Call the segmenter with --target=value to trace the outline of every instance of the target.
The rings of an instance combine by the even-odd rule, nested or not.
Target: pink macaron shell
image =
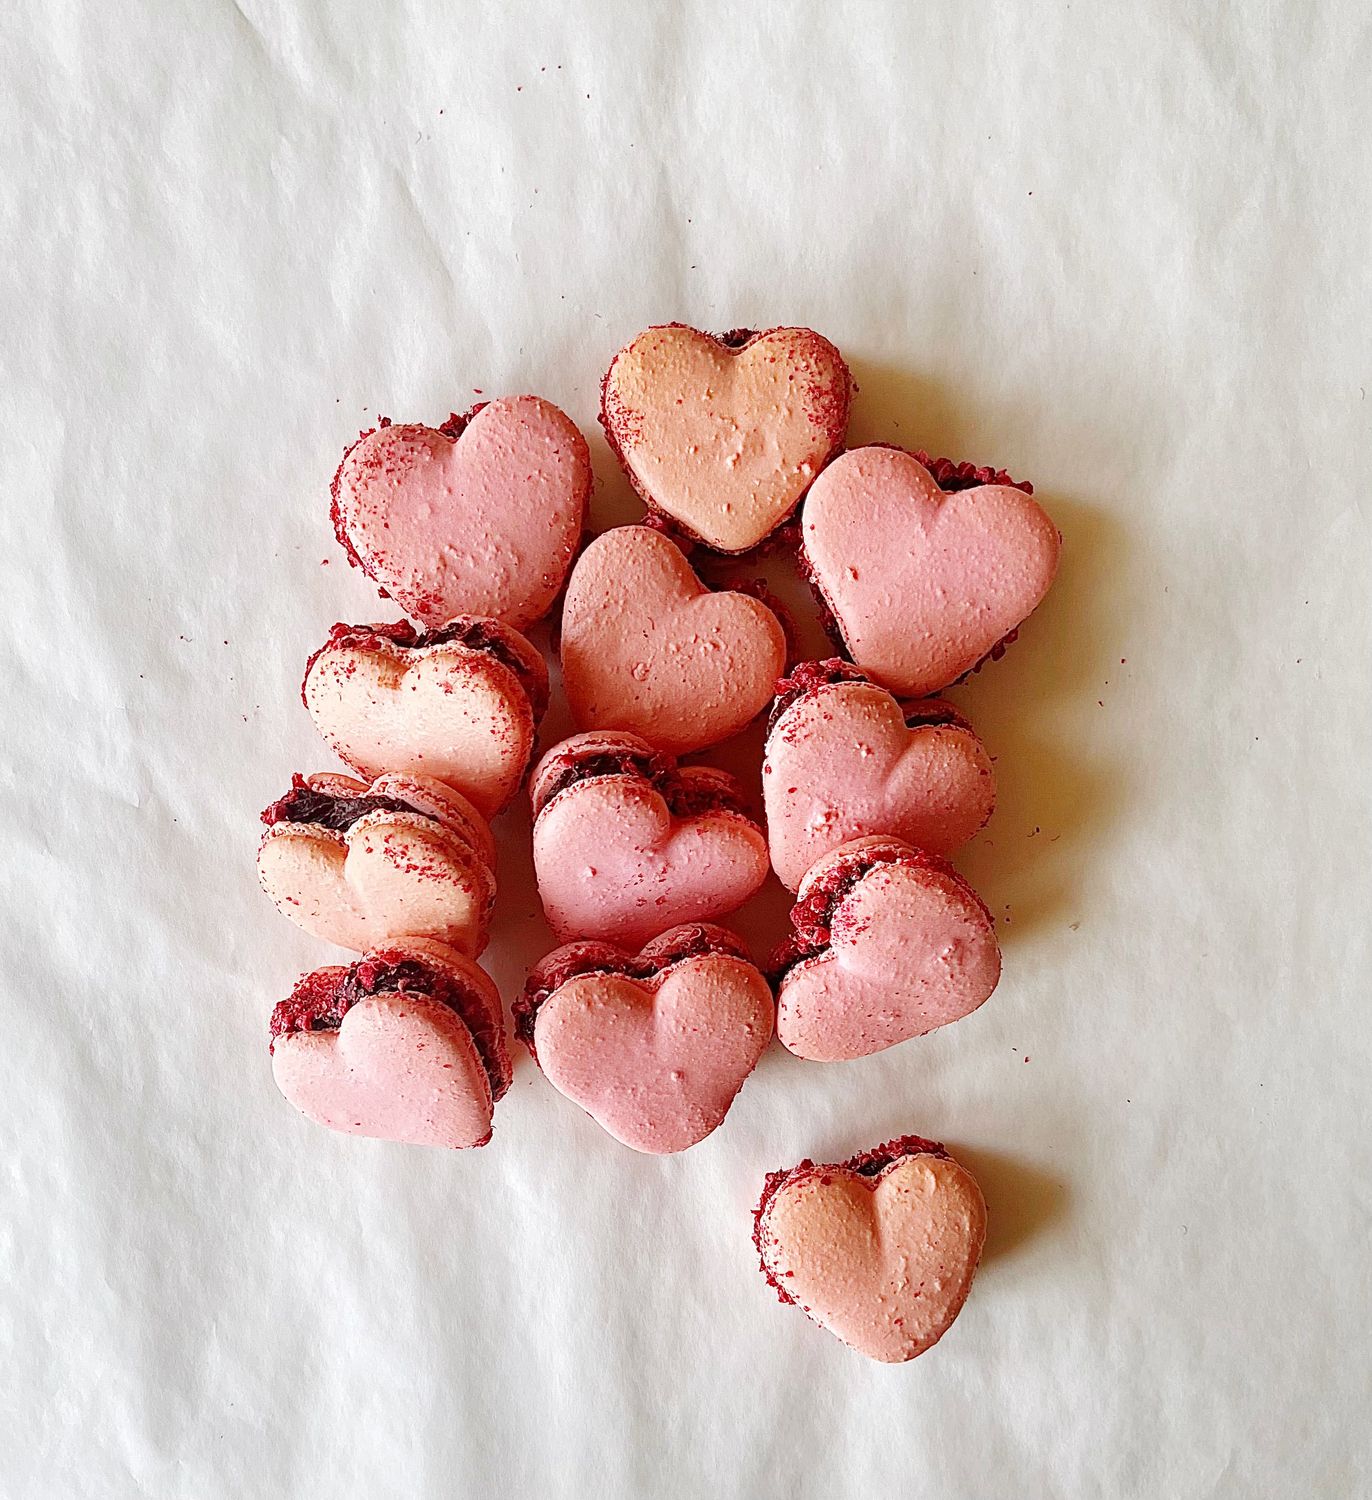
[[[452,642],[410,650],[383,641],[327,644],[310,662],[303,689],[306,706],[320,734],[346,762],[367,777],[402,770],[438,779],[464,795],[484,817],[491,817],[509,803],[521,783],[533,743],[534,717],[529,699],[514,672],[491,656]]]
[[[971,670],[1036,608],[1054,579],[1060,550],[1060,534],[1040,506],[1020,489],[996,483],[944,494],[926,468],[911,454],[885,446],[850,450],[829,465],[810,491],[802,518],[802,557],[856,664],[898,696],[920,697],[941,689]]]
[[[413,424],[386,424],[357,442],[346,454],[334,486],[337,529],[364,570],[411,615],[431,627],[457,614],[485,614],[522,629],[549,611],[572,563],[584,523],[591,486],[591,464],[586,441],[565,413],[535,395],[496,399],[478,408],[455,438],[447,431]]]
[[[678,548],[654,529],[633,525],[599,535],[578,560],[570,580],[563,613],[561,655],[565,686],[574,717],[581,729],[620,729],[636,733],[659,749],[678,755],[715,744],[738,732],[765,707],[785,663],[786,639],[776,615],[758,600],[740,593],[713,593],[705,589]]]
[[[904,1362],[925,1352],[947,1331],[965,1304],[986,1238],[986,1206],[976,1180],[960,1164],[943,1155],[920,1153],[899,1157],[872,1177],[842,1166],[816,1166],[794,1172],[776,1188],[759,1217],[757,1238],[764,1265],[773,1281],[817,1323],[867,1358],[889,1363]]]
[[[559,938],[585,937],[636,947],[667,927],[726,914],[743,904],[765,880],[768,867],[766,842],[759,827],[731,810],[675,818],[661,794],[645,778],[609,775],[575,784],[558,793],[537,816],[533,832],[533,853],[539,891],[549,923]]]
[[[945,862],[896,841],[870,838],[852,841],[816,864],[801,885],[798,902],[804,903],[836,876],[850,872],[830,916],[827,943],[820,952],[802,958],[783,974],[778,989],[777,1038],[796,1055],[820,1062],[864,1057],[963,1018],[983,1004],[1000,981],[1001,957],[990,914],[971,888]],[[873,860],[851,880],[856,856]],[[900,862],[878,862],[879,855],[892,848]]]
[[[678,962],[655,980],[642,981],[615,974],[581,974],[558,987],[540,1006],[534,1028],[537,1059],[555,1088],[585,1110],[615,1139],[635,1150],[653,1154],[672,1154],[698,1143],[718,1127],[772,1035],[773,1000],[767,981],[753,965],[730,954],[712,953]]]
[[[869,834],[889,834],[938,854],[949,855],[968,841],[988,821],[995,804],[995,779],[991,760],[982,742],[949,706],[933,701],[920,707],[925,721],[907,725],[906,712],[888,692],[875,684],[845,681],[826,684],[802,695],[784,711],[768,735],[763,771],[763,787],[772,864],[783,884],[794,891],[815,861],[849,840]],[[931,722],[944,708],[948,722]]]
[[[619,352],[606,375],[601,419],[611,443],[645,499],[705,545],[720,552],[737,553],[757,545],[787,517],[845,435],[852,379],[836,347],[809,329],[779,328],[750,337],[739,347],[680,324],[648,328]]]

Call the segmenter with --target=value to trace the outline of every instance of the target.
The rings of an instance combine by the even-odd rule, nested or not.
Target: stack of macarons
[[[796,1057],[822,1062],[865,1057],[967,1016],[992,994],[1002,959],[988,909],[948,861],[990,818],[996,796],[990,755],[965,717],[936,694],[1002,652],[1053,581],[1060,536],[1025,485],[1002,473],[883,445],[844,450],[854,382],[835,345],[807,328],[711,335],[674,323],[646,330],[617,353],[602,382],[601,425],[648,515],[586,540],[592,469],[586,440],[567,416],[538,396],[496,399],[434,428],[385,422],[349,447],[332,483],[332,521],[347,555],[409,619],[335,626],[307,662],[301,695],[315,727],[349,769],[301,775],[264,812],[258,876],[277,908],[308,933],[359,955],[303,976],[270,1018],[272,1070],[283,1095],[311,1120],[343,1132],[451,1148],[485,1145],[512,1074],[502,999],[480,965],[496,902],[494,820],[527,785],[537,888],[557,948],[531,956],[527,985],[511,1004],[515,1031],[551,1085],[624,1146],[654,1155],[688,1150],[719,1128],[773,1036]],[[882,1361],[906,1361],[934,1344],[961,1310],[984,1242],[985,1206],[973,1177],[940,1146],[912,1134],[831,1166],[809,1162],[766,1176],[753,1230],[764,1273],[779,1294],[859,1351]],[[796,662],[789,626],[769,599],[707,587],[703,564],[792,545],[837,654]],[[724,925],[774,875],[793,895],[789,938],[763,963]],[[560,675],[576,733],[553,746],[537,745],[550,687],[544,653],[529,637],[559,604]],[[768,715],[758,786],[685,758],[718,745]]]

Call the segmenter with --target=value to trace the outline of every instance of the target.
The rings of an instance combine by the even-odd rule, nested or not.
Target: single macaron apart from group
[[[1004,473],[880,444],[843,451],[855,384],[837,347],[805,327],[710,334],[676,323],[650,327],[618,351],[602,381],[600,423],[647,515],[586,540],[592,464],[584,437],[560,409],[538,396],[499,397],[435,427],[383,421],[347,448],[331,487],[333,527],[349,558],[411,619],[335,626],[307,663],[301,697],[319,734],[351,770],[300,775],[263,811],[258,878],[277,909],[305,932],[362,956],[305,974],[271,1015],[271,1069],[282,1094],[310,1120],[342,1133],[453,1150],[485,1145],[513,1075],[499,990],[480,966],[496,908],[496,837],[490,825],[528,785],[534,879],[556,947],[533,965],[512,1009],[515,1031],[550,1084],[619,1144],[655,1156],[695,1148],[719,1130],[774,1035],[794,1057],[817,1063],[865,1058],[973,1014],[998,986],[1002,957],[989,909],[948,862],[991,818],[997,794],[991,757],[966,716],[938,694],[1002,653],[1054,580],[1061,538],[1027,485]],[[912,1134],[829,1166],[810,1162],[767,1175],[753,1230],[764,1273],[779,1295],[863,1355],[891,1364],[919,1356],[946,1332],[964,1304],[985,1240],[986,1207],[974,1177],[941,1146]],[[703,581],[790,546],[840,656],[796,662],[790,618],[761,579],[719,589]],[[793,897],[789,935],[764,970],[720,919],[745,908],[773,871]],[[550,684],[543,652],[527,635],[562,600],[553,634],[574,733],[536,755]],[[760,784],[685,760],[737,737],[767,714]]]

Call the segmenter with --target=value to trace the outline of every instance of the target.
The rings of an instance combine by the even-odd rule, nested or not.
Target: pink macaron
[[[334,529],[351,559],[408,613],[430,628],[458,615],[481,613],[523,630],[550,610],[571,566],[584,524],[592,480],[589,452],[582,434],[559,408],[533,395],[492,400],[437,427],[385,422],[349,447],[332,484]]]
[[[1030,495],[1032,486],[1011,481],[1008,476],[886,446],[872,446],[848,451],[826,468],[809,493],[802,518],[800,561],[830,619],[837,642],[867,675],[901,697],[921,697],[945,687],[1001,651],[1048,591],[1057,570],[1061,538],[1056,526]]]
[[[461,792],[487,818],[509,804],[523,780],[548,696],[547,668],[540,653],[518,632],[493,619],[463,616],[435,630],[418,632],[406,622],[377,625],[335,625],[327,642],[310,657],[301,693],[316,728],[344,761],[367,778],[398,770],[433,777]]]
[[[819,334],[804,328],[777,328],[764,332],[741,330],[718,337],[677,323],[647,329],[618,352],[603,381],[601,420],[610,443],[647,505],[695,540],[721,553],[741,553],[758,545],[786,519],[845,437],[852,391],[851,375],[838,350]]]
[[[545,914],[558,939],[590,938],[636,947],[667,927],[713,918],[736,910],[761,886],[768,872],[767,843],[761,828],[748,811],[740,784],[725,771],[702,766],[678,767],[674,759],[632,734],[593,731],[564,741],[546,753],[531,777],[534,865]]]
[[[904,706],[849,663],[833,660],[802,663],[779,683],[765,748],[763,787],[772,864],[782,882],[794,891],[816,860],[851,839],[872,834],[892,835],[933,853],[947,856],[962,846],[988,821],[995,804],[995,774],[986,748],[961,714],[943,699],[920,700]]]
[[[668,1155],[699,1143],[719,1126],[773,1034],[773,1000],[767,980],[748,959],[741,941],[723,928],[693,923],[665,932],[635,955],[605,943],[580,942],[557,949],[536,966],[514,1008],[516,1029],[555,1088],[586,1111],[615,1139],[640,1152]]]
[[[769,1173],[755,1214],[754,1239],[765,1275],[783,1303],[798,1305],[812,1320],[864,1356],[886,1363],[903,1363],[925,1352],[947,1332],[965,1303],[985,1244],[986,1204],[975,1178],[936,1143],[908,1135],[839,1163],[819,1164],[807,1160],[788,1170]]]
[[[369,783],[333,772],[294,777],[291,789],[261,813],[266,826],[257,860],[260,883],[280,912],[315,937],[360,951],[389,939],[408,936],[433,937],[474,958],[486,947],[495,892],[495,845],[487,823],[463,796],[431,778],[389,772]]]
[[[819,860],[803,878],[791,917],[793,932],[773,963],[778,986],[777,1037],[794,1054],[817,1062],[865,1057],[963,1018],[979,1007],[997,987],[1002,961],[990,914],[978,896],[945,861],[894,838],[868,837],[849,842]]]
[[[584,730],[617,729],[634,733],[670,754],[681,754],[711,746],[737,733],[766,706],[786,660],[786,637],[777,615],[758,599],[741,593],[711,592],[701,583],[679,548],[656,530],[631,525],[603,533],[580,555],[569,582],[562,619],[561,660],[568,699],[577,725]]]
[[[485,1145],[490,1138],[493,1106],[509,1087],[511,1072],[499,997],[492,980],[465,955],[431,940],[408,939],[375,949],[349,967],[326,967],[303,977],[290,996],[273,1010],[270,1029],[273,1075],[283,1095],[308,1118],[337,1131],[405,1143],[457,1148]]]

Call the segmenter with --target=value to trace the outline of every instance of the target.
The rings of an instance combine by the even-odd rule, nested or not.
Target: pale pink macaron
[[[289,998],[276,1006],[271,1019],[272,1072],[283,1095],[308,1118],[337,1131],[405,1143],[456,1148],[484,1145],[490,1139],[493,1107],[510,1085],[511,1071],[498,992],[489,977],[468,957],[440,943],[418,938],[385,944],[348,967],[332,966],[304,975]]]
[[[773,1030],[772,990],[735,935],[709,924],[687,924],[664,933],[635,955],[605,943],[579,942],[555,950],[536,966],[514,1008],[516,1029],[555,1088],[592,1116],[612,1137],[637,1151],[656,1154],[677,1153],[699,1142],[718,1127],[765,1048]]]
[[[257,859],[259,881],[280,912],[315,937],[360,951],[385,940],[408,936],[432,937],[476,958],[486,946],[495,894],[495,845],[487,823],[465,797],[431,778],[390,772],[369,783],[333,772],[294,777],[292,789],[262,812],[266,826]]]
[[[336,532],[350,558],[406,611],[427,626],[439,626],[458,614],[482,614],[523,630],[550,610],[571,566],[584,524],[592,480],[589,452],[583,435],[559,408],[534,395],[494,399],[437,427],[385,422],[350,446],[334,478],[332,512]]]
[[[791,919],[793,934],[773,962],[778,992],[777,1037],[796,1055],[819,1062],[865,1057],[965,1017],[989,998],[1000,978],[1001,956],[990,914],[978,896],[945,861],[893,838],[867,837],[849,842],[819,860],[803,878]]]
[[[851,373],[834,345],[808,328],[744,329],[718,337],[677,323],[649,328],[618,352],[603,381],[601,421],[609,441],[645,502],[693,539],[720,553],[740,553],[757,545],[785,520],[845,437],[852,391]]]
[[[463,616],[438,629],[418,632],[405,621],[378,625],[334,625],[328,641],[309,658],[301,693],[316,728],[342,759],[367,778],[398,770],[432,777],[458,790],[488,819],[510,803],[524,778],[548,695],[547,668],[540,653],[520,633],[490,618]]]
[[[900,697],[921,697],[945,687],[1000,652],[1049,590],[1057,569],[1061,540],[1057,527],[1030,495],[1031,486],[1011,482],[1008,476],[886,446],[872,446],[847,451],[823,472],[808,496],[802,518],[800,560],[832,622],[837,642],[865,673]]]
[[[974,1177],[937,1143],[908,1135],[839,1163],[819,1164],[807,1160],[788,1170],[769,1173],[755,1214],[754,1239],[765,1275],[782,1302],[799,1306],[811,1319],[863,1355],[887,1363],[903,1363],[925,1352],[945,1334],[965,1304],[985,1243],[987,1216],[984,1198]]]
[[[710,591],[701,583],[679,548],[659,532],[640,525],[605,531],[580,555],[569,582],[562,619],[560,660],[572,715],[581,730],[617,729],[634,733],[672,755],[712,746],[738,732],[766,707],[786,659],[785,632],[775,613],[757,598],[740,593]]]
[[[637,947],[667,927],[722,916],[740,907],[761,885],[768,874],[767,838],[748,810],[740,784],[725,771],[701,766],[682,767],[635,735],[593,731],[570,738],[548,751],[532,775],[533,853],[539,892],[547,919],[558,939],[590,938]]]
[[[966,843],[989,819],[995,804],[995,777],[989,753],[970,725],[950,703],[933,698],[904,705],[850,664],[834,660],[802,663],[780,682],[767,737],[763,771],[763,789],[772,864],[783,883],[794,891],[815,861],[852,838],[876,834],[891,835],[936,854],[949,855]]]

